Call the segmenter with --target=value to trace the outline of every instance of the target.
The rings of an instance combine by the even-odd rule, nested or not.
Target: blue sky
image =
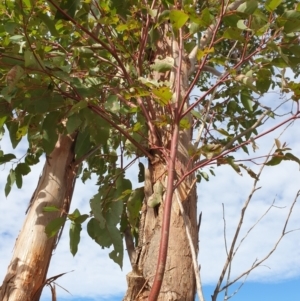
[[[274,283],[260,283],[246,282],[238,292],[230,299],[233,301],[296,301],[300,300],[300,277],[291,280],[282,282]],[[78,298],[70,296],[70,298],[59,298],[60,301],[96,301],[120,301],[123,297],[123,293],[117,296],[113,296],[105,298],[101,297],[91,298]],[[204,295],[206,301],[211,301],[211,295],[216,287],[207,285],[203,287]],[[224,294],[220,293],[218,300],[223,300]],[[50,301],[50,298],[45,298],[40,301]]]

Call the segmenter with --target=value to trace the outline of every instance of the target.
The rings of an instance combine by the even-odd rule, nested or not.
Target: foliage
[[[127,225],[136,235],[143,196],[142,188],[133,189],[131,183],[124,174],[123,156],[131,157],[134,161],[141,157],[150,157],[160,145],[154,145],[150,137],[154,127],[162,131],[173,128],[176,116],[172,110],[173,95],[171,82],[154,80],[151,76],[152,70],[166,74],[174,69],[174,58],[156,54],[160,34],[159,27],[168,26],[170,35],[179,40],[179,29],[183,31],[184,56],[196,64],[189,80],[189,93],[195,86],[200,96],[190,99],[190,106],[182,111],[179,119],[181,128],[191,127],[184,118],[191,111],[193,118],[192,130],[200,129],[202,134],[200,139],[190,146],[190,155],[198,172],[198,180],[209,178],[202,168],[213,163],[231,165],[236,172],[241,173],[240,166],[255,178],[254,173],[247,167],[236,164],[232,152],[240,148],[247,154],[249,145],[255,145],[254,140],[264,135],[257,130],[267,119],[276,117],[276,108],[282,104],[279,99],[270,104],[263,97],[269,91],[277,91],[289,97],[288,101],[295,108],[286,121],[297,119],[299,112],[300,85],[285,74],[292,70],[296,79],[300,72],[300,5],[293,1],[245,1],[235,9],[231,9],[232,0],[227,8],[221,1],[185,1],[175,8],[169,0],[163,0],[154,8],[146,1],[129,0],[125,1],[78,1],[64,0],[58,5],[57,1],[8,0],[0,4],[0,62],[1,82],[0,119],[1,137],[7,127],[12,145],[15,149],[23,137],[27,137],[29,146],[24,160],[16,159],[15,154],[5,154],[0,150],[0,164],[13,163],[4,192],[7,197],[14,183],[22,188],[22,177],[30,172],[30,167],[38,162],[42,154],[49,154],[53,149],[59,133],[69,134],[78,132],[75,151],[77,163],[82,163],[80,174],[84,182],[94,174],[98,177],[99,192],[90,200],[91,215],[82,215],[77,211],[67,217],[71,220],[70,237],[70,251],[75,256],[80,238],[81,224],[88,218],[88,234],[103,248],[113,247],[110,257],[121,266],[123,257],[122,237]],[[275,165],[284,160],[293,160],[299,163],[298,159],[280,145],[267,165]],[[63,220],[56,220],[48,225],[48,235],[54,235],[60,228]],[[194,57],[188,56],[198,43],[199,47]],[[143,168],[140,164],[139,181],[143,182]],[[156,187],[159,195],[162,187]]]

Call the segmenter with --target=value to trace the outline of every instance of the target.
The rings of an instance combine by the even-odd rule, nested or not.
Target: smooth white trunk
[[[37,187],[32,197],[29,210],[19,236],[16,241],[13,256],[8,268],[7,273],[0,290],[0,301],[35,301],[39,300],[44,284],[45,286],[46,277],[53,250],[56,242],[57,235],[49,239],[45,233],[45,228],[50,221],[65,214],[68,210],[75,182],[75,178],[74,167],[72,163],[74,159],[74,140],[69,136],[60,136],[55,148],[47,159]],[[43,208],[47,206],[54,206],[61,209],[61,212],[44,212]]]

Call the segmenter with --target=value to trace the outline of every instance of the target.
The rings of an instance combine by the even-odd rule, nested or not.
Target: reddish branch
[[[177,150],[179,133],[179,125],[175,124],[172,137],[171,144],[171,148],[170,157],[168,163],[168,175],[167,188],[166,195],[164,203],[164,211],[160,245],[157,268],[153,285],[151,289],[148,301],[156,301],[158,297],[162,283],[165,270],[167,254],[168,246],[169,234],[171,214],[172,201],[174,189],[174,186],[175,162],[177,154]]]
[[[150,291],[149,297],[148,301],[156,301],[159,295],[164,276],[167,257],[169,237],[170,228],[171,212],[174,189],[175,161],[176,163],[178,145],[179,133],[179,126],[180,118],[178,108],[181,100],[182,102],[181,91],[182,82],[181,75],[183,47],[182,31],[183,30],[179,29],[179,48],[178,46],[179,53],[178,64],[175,83],[176,83],[176,98],[174,111],[175,115],[173,133],[171,141],[171,145],[170,156],[168,162],[168,169],[167,188],[166,195],[164,203],[164,209],[161,233],[157,267],[153,284]]]
[[[264,136],[269,133],[272,132],[285,124],[289,122],[300,118],[300,109],[298,109],[296,113],[292,116],[289,118],[280,123],[266,131],[258,135],[247,140],[232,148],[224,150],[223,152],[218,155],[215,156],[210,159],[204,159],[202,160],[197,164],[191,170],[184,174],[180,180],[176,183],[175,189],[183,182],[185,178],[199,169],[218,159],[223,157],[228,154],[252,142],[252,141]],[[232,144],[232,140],[228,143]]]
[[[122,70],[122,71],[124,75],[127,80],[130,78],[128,74],[124,65],[121,60],[118,56],[115,51],[116,50],[109,47],[109,46],[97,37],[91,32],[80,24],[56,4],[57,3],[52,0],[49,0],[50,3],[63,15],[77,27],[80,29],[90,37],[96,42],[98,43],[105,49],[115,58],[118,63],[118,64]]]

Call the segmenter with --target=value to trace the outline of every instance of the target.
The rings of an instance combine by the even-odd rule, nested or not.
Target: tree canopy
[[[144,196],[144,188],[133,189],[131,181],[125,177],[124,157],[138,164],[138,180],[141,184],[145,179],[145,167],[140,158],[147,158],[154,162],[158,152],[167,161],[173,147],[166,141],[159,141],[163,132],[174,136],[176,125],[180,131],[191,131],[195,136],[186,147],[191,168],[177,177],[176,188],[194,171],[197,181],[208,180],[210,174],[214,175],[213,165],[229,164],[238,174],[245,172],[255,179],[256,175],[247,164],[235,162],[235,152],[241,150],[248,157],[250,148],[256,149],[256,140],[273,130],[299,118],[300,85],[296,80],[300,73],[300,4],[295,1],[268,0],[264,1],[196,1],[192,0],[178,1],[121,1],[67,0],[59,1],[8,0],[0,4],[0,70],[1,74],[0,123],[1,136],[7,129],[14,149],[24,136],[28,141],[28,149],[23,159],[16,158],[15,154],[0,152],[0,164],[14,163],[8,175],[5,190],[6,197],[14,185],[21,189],[23,179],[43,154],[50,155],[60,135],[76,134],[75,161],[79,166],[78,175],[84,182],[95,174],[98,179],[99,191],[90,201],[91,213],[81,213],[77,210],[67,216],[71,221],[70,239],[71,253],[75,256],[80,240],[81,224],[87,222],[88,235],[103,248],[114,247],[109,257],[122,267],[123,257],[123,234],[129,226],[134,238],[138,239],[140,213]],[[266,165],[273,166],[284,160],[300,161],[286,145],[276,139],[276,148]],[[48,236],[56,235],[66,219],[58,218],[49,223],[46,229]],[[161,203],[162,183],[154,184],[154,192],[148,205],[154,207]],[[175,70],[188,75],[180,86],[178,78],[171,77]],[[265,95],[275,91],[277,95],[273,102],[266,100]],[[260,130],[271,119],[275,120],[268,129]],[[47,207],[45,211],[55,211],[59,208]],[[162,45],[167,39],[171,41],[169,46]],[[186,90],[183,96],[180,89]]]

